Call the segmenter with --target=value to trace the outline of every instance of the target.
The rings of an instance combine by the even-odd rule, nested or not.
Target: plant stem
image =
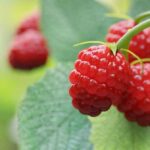
[[[120,48],[128,49],[129,44],[133,37],[143,30],[149,27],[150,27],[150,19],[147,20],[142,22],[137,25],[133,28],[128,31],[117,43],[117,49],[122,49]]]
[[[100,44],[105,45],[106,43],[99,41],[87,41],[79,43],[78,43],[74,45],[75,47],[78,46],[88,44]]]
[[[144,59],[140,59],[140,61],[138,60],[134,60],[136,61],[131,62],[131,65],[134,65],[140,62],[141,60],[144,64],[144,62],[150,62],[150,58],[142,58]]]
[[[134,21],[138,24],[139,23],[144,19],[148,17],[150,17],[150,11],[148,11],[143,13],[142,13],[136,17],[135,17]]]

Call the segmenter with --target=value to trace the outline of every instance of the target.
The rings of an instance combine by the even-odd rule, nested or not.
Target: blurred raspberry
[[[28,70],[44,65],[46,63],[48,56],[48,49],[47,44],[44,38],[39,32],[33,30],[29,30],[17,36],[16,37],[13,42],[11,47],[9,57],[9,61],[12,67],[14,68]]]
[[[35,12],[29,16],[22,21],[19,26],[17,30],[17,34],[21,34],[28,30],[32,30],[31,29],[33,30],[40,31],[40,13],[39,12]]]

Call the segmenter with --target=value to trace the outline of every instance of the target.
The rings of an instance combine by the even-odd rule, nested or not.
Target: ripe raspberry
[[[134,36],[130,43],[129,48],[132,51],[140,57],[142,58],[146,58],[150,57],[150,50],[149,52],[150,46],[150,28],[146,29],[139,33],[138,35]],[[119,22],[113,25],[109,28],[109,31],[106,37],[107,42],[113,43],[111,42],[117,42],[127,31],[137,25],[136,24],[133,20],[125,20],[120,22]],[[130,62],[136,59],[133,56],[129,55],[129,60]]]
[[[116,55],[113,55],[111,49],[103,45],[99,45],[101,46],[93,46],[89,48],[83,50],[79,53],[78,58],[75,63],[75,68],[71,73],[69,78],[71,83],[72,84],[69,92],[73,100],[72,101],[73,106],[81,112],[81,113],[86,114],[91,116],[95,116],[99,115],[102,111],[105,111],[109,109],[112,103],[115,105],[118,105],[121,99],[122,94],[125,92],[128,86],[130,70],[129,64],[121,53],[117,52]]]
[[[20,34],[30,29],[38,31],[40,30],[40,14],[37,12],[34,13],[30,16],[29,16],[23,20],[17,30],[17,34]]]
[[[48,50],[46,42],[44,38],[39,32],[31,30],[29,30],[24,33],[20,35],[17,36],[12,44],[11,50],[9,56],[9,61],[12,67],[16,68],[21,69],[29,70],[34,68],[45,64],[48,57]]]
[[[129,121],[133,121],[138,123],[139,125],[144,126],[149,126],[150,124],[150,62],[148,65],[148,63],[144,65],[144,72],[145,73],[141,74],[141,65],[137,65],[132,67],[132,77],[130,83],[130,84],[127,95],[124,97],[122,102],[118,107],[119,110],[124,113],[126,117]]]

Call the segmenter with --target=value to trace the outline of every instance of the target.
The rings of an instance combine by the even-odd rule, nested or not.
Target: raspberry
[[[40,30],[40,24],[39,26],[40,22],[39,24],[40,18],[40,14],[37,12],[34,13],[23,20],[17,30],[17,34],[20,34],[30,29],[38,31]]]
[[[123,102],[118,105],[118,109],[125,114],[126,118],[130,121],[133,121],[138,123],[139,125],[144,126],[149,126],[150,124],[150,63],[149,65],[148,63],[144,65],[144,71],[142,75],[141,72],[141,65],[137,65],[132,67],[132,74],[129,88],[127,93],[125,97],[124,95]]]
[[[121,53],[117,52],[116,55],[113,55],[111,49],[103,45],[99,45],[101,46],[93,46],[89,48],[83,50],[79,53],[78,58],[75,63],[75,68],[70,74],[69,79],[72,85],[69,91],[70,95],[72,98],[72,102],[73,106],[81,112],[81,113],[86,114],[91,116],[95,116],[99,115],[102,111],[105,111],[109,109],[112,104],[117,105],[120,103],[122,95],[126,90],[128,87],[129,82],[130,68],[128,63],[125,58]]]
[[[140,57],[142,58],[146,58],[150,57],[150,50],[149,52],[150,46],[150,28],[146,29],[139,33],[138,35],[134,36],[130,43],[129,48],[132,51]],[[112,25],[109,29],[109,31],[106,37],[107,42],[117,42],[127,31],[137,25],[136,24],[133,20],[124,20],[122,21],[121,21],[117,23]],[[136,59],[133,56],[129,55],[129,60],[130,62]]]
[[[45,64],[47,60],[48,56],[48,50],[46,42],[44,38],[39,32],[31,30],[29,30],[24,33],[20,35],[16,36],[15,40],[13,41],[9,56],[9,61],[12,67],[14,68],[28,70],[32,69],[36,67],[38,67]]]

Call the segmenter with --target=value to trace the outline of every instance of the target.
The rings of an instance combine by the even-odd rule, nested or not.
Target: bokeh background
[[[33,71],[27,72],[16,71],[10,68],[8,64],[7,57],[8,57],[9,47],[15,32],[15,30],[21,20],[33,11],[39,9],[39,4],[38,0],[0,0],[0,150],[17,150],[17,140],[16,123],[15,114],[16,116],[17,107],[25,92],[26,87],[34,82],[40,78],[44,72],[45,68],[41,68]]]

